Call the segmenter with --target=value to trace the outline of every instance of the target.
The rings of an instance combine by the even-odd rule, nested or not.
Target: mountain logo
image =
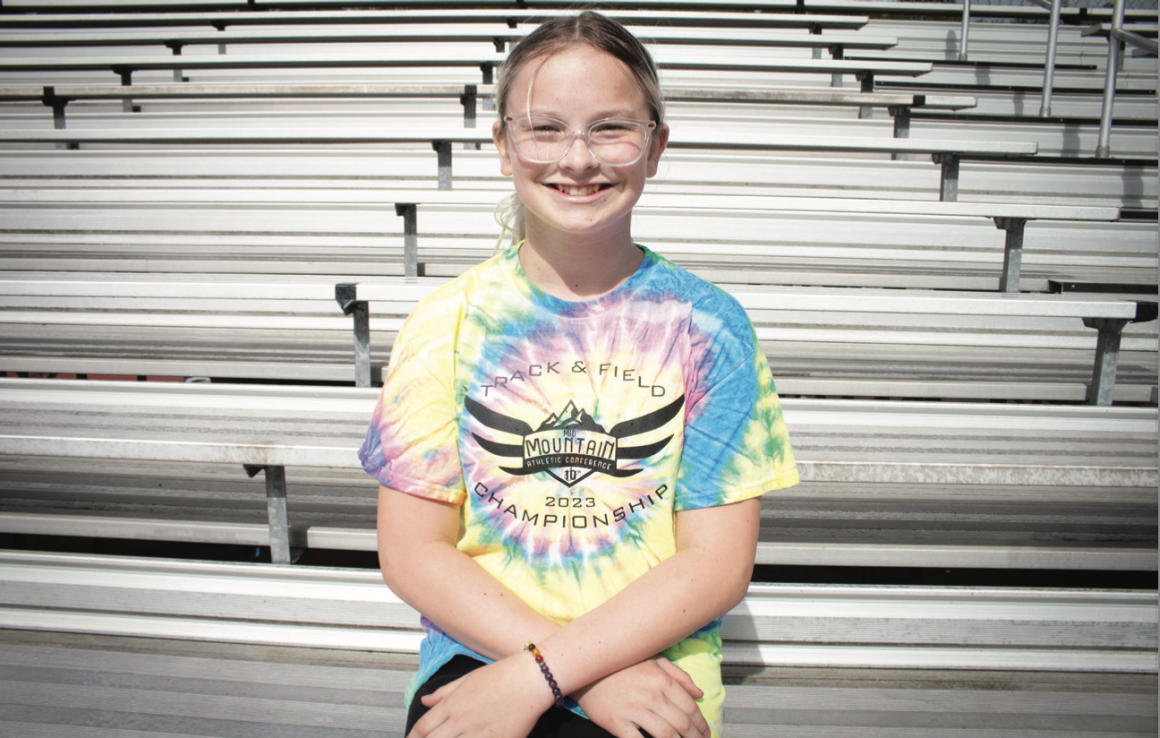
[[[620,469],[617,463],[622,460],[636,460],[648,458],[662,450],[671,439],[672,434],[655,443],[627,447],[622,442],[642,433],[658,429],[677,416],[683,406],[683,396],[664,407],[634,419],[619,423],[607,431],[585,410],[570,400],[560,412],[553,413],[535,428],[524,421],[495,412],[469,397],[465,397],[465,408],[475,419],[488,428],[522,437],[519,444],[500,443],[486,439],[473,432],[472,436],[483,449],[499,457],[521,459],[521,465],[499,467],[509,474],[520,476],[544,472],[570,488],[597,472],[616,477],[628,477],[639,473],[641,469]]]

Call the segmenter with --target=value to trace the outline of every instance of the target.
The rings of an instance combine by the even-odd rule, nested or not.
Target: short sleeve
[[[778,397],[768,363],[745,312],[731,297],[722,296],[711,311],[694,314],[693,323],[691,384],[687,386],[688,407],[675,507],[677,511],[734,503],[798,483],[799,479]]]
[[[465,499],[463,476],[458,447],[458,421],[455,374],[455,347],[460,313],[453,295],[436,293],[416,307],[403,327],[393,347],[386,378],[359,456],[365,471],[385,486],[412,495],[459,504]]]

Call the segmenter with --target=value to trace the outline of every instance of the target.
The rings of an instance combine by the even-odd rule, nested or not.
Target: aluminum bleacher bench
[[[493,93],[493,85],[413,84],[243,84],[237,83],[220,85],[183,83],[168,85],[156,84],[134,85],[130,97],[134,103],[150,100],[190,100],[279,99],[295,101],[325,99],[376,99],[381,98],[428,99],[457,98],[464,107],[464,127],[476,128],[477,100],[489,100]],[[901,137],[909,111],[916,108],[923,111],[959,111],[973,107],[977,99],[968,96],[920,95],[854,92],[837,89],[774,89],[763,87],[667,87],[664,98],[671,102],[698,102],[743,103],[759,105],[803,105],[833,107],[886,108],[897,118],[896,136]],[[38,101],[52,109],[55,129],[66,129],[66,107],[74,101],[124,100],[127,94],[123,87],[111,85],[65,85],[44,87],[28,86],[0,87],[0,103]]]
[[[119,76],[123,85],[131,86],[133,73],[145,71],[354,69],[397,69],[476,68],[481,70],[483,84],[492,84],[494,69],[502,63],[503,57],[493,52],[489,54],[467,48],[453,47],[420,59],[413,51],[405,50],[393,55],[385,53],[258,53],[211,55],[155,55],[27,57],[21,58],[9,56],[0,59],[0,75],[27,72],[50,74],[68,72],[108,72]],[[749,58],[688,60],[688,52],[676,54],[663,47],[654,50],[654,58],[663,72],[744,72],[756,74],[784,73],[807,74],[852,74],[869,80],[884,76],[919,76],[930,72],[931,64],[921,62],[893,62],[808,59]]]
[[[133,726],[137,736],[219,735],[242,720],[250,733],[403,736],[402,692],[416,664],[418,615],[391,595],[376,571],[258,566],[84,555],[3,552],[0,561],[0,668],[19,677],[0,682],[0,725],[11,735],[79,735],[80,726]],[[854,735],[888,738],[961,733],[967,735],[1066,734],[1082,738],[1149,735],[1155,724],[1156,595],[1145,591],[754,584],[741,604],[724,617],[723,637],[726,690],[724,735],[758,737]]]
[[[521,23],[537,23],[560,14],[559,10],[540,10],[516,5],[500,9],[472,8],[438,9],[399,8],[390,11],[349,9],[327,10],[234,11],[146,12],[116,12],[98,13],[66,12],[13,13],[0,15],[0,28],[29,30],[42,28],[71,29],[109,28],[126,29],[177,27],[211,27],[219,29],[272,25],[283,26],[372,25],[450,23],[502,23],[514,28]],[[793,11],[741,14],[734,12],[624,9],[609,7],[600,11],[625,25],[718,28],[794,28],[822,32],[829,30],[857,30],[866,25],[868,17],[854,14],[799,14]]]
[[[100,33],[0,34],[0,48],[57,48],[70,47],[89,48],[145,46],[167,47],[175,53],[187,46],[210,45],[215,46],[269,44],[423,43],[437,46],[444,43],[493,45],[497,52],[503,52],[508,44],[516,43],[535,28],[532,24],[510,27],[508,23],[484,24],[385,24],[374,27],[335,29],[320,26],[306,30],[298,29],[254,30],[252,26],[242,30],[169,31]],[[855,33],[817,34],[786,34],[762,30],[718,28],[700,29],[666,26],[636,28],[636,35],[647,45],[702,45],[730,47],[826,49],[837,59],[843,58],[843,51],[888,49],[896,45],[896,39]]]
[[[797,213],[844,214],[865,213],[954,217],[989,218],[1005,233],[1004,262],[999,281],[999,292],[1019,292],[1024,232],[1027,222],[1037,220],[1088,221],[1112,221],[1120,217],[1116,208],[1079,208],[1062,206],[1023,204],[940,202],[903,200],[862,200],[858,199],[699,195],[666,193],[645,196],[640,207],[662,214],[667,210],[682,211],[749,211],[765,213],[780,211]],[[404,276],[419,275],[418,234],[418,211],[422,205],[479,204],[494,201],[495,194],[478,192],[462,193],[427,192],[395,193],[395,211],[405,219]]]
[[[424,143],[432,145],[439,157],[439,189],[452,189],[452,143],[487,144],[492,140],[484,131],[446,126],[429,126],[394,130],[349,128],[303,129],[250,128],[236,129],[196,128],[148,129],[126,128],[118,129],[10,130],[0,129],[0,143],[50,144],[73,147],[89,144],[105,144],[231,146],[316,144],[329,145]],[[958,198],[960,162],[966,159],[1029,156],[1036,153],[1035,143],[1011,142],[942,141],[927,139],[890,138],[788,137],[773,135],[700,131],[687,134],[675,133],[667,145],[673,150],[793,152],[823,152],[845,154],[929,154],[940,167],[940,200],[954,201]]]
[[[493,47],[496,53],[503,53],[508,45],[519,41],[533,26],[527,25],[527,32],[510,21],[490,26],[479,24],[460,25],[447,22],[429,25],[403,24],[381,25],[372,30],[331,29],[321,26],[306,30],[225,31],[224,27],[199,33],[187,30],[167,32],[69,33],[0,35],[0,48],[55,48],[66,47],[98,50],[106,47],[167,46],[178,56],[186,46],[217,45],[220,54],[225,54],[227,46],[260,44],[303,45],[304,51],[317,44],[381,43],[422,44],[436,48],[445,43],[457,44],[456,50],[467,51],[465,43]],[[840,60],[848,50],[884,50],[894,45],[894,39],[853,34],[823,35],[819,33],[774,34],[762,29],[735,30],[726,28],[698,29],[663,26],[641,30],[641,38],[649,45],[710,46],[720,48],[737,47],[829,50],[832,58]],[[124,71],[131,68],[119,63],[115,70],[127,85],[131,79]],[[184,65],[173,68],[174,80],[182,83]],[[491,70],[486,59],[481,62],[485,81],[490,81]],[[880,68],[862,73],[895,73],[895,68]],[[765,67],[761,71],[787,71]]]
[[[955,65],[935,63],[933,70],[926,76],[918,80],[906,80],[884,79],[881,84],[886,90],[916,87],[934,87],[942,89],[944,93],[961,90],[971,95],[975,91],[993,88],[1009,91],[1025,91],[1038,92],[1042,90],[1042,71],[1032,70],[1005,69],[998,65],[968,68]],[[1104,83],[1102,71],[1076,71],[1063,69],[1056,71],[1054,89],[1060,92],[1102,94]],[[1156,94],[1156,73],[1127,71],[1117,76],[1117,94]]]
[[[351,322],[336,308],[333,279],[214,275],[196,278],[191,275],[146,276],[132,281],[123,275],[78,274],[68,281],[15,279],[4,281],[0,322],[5,324],[8,353],[5,371],[247,378],[262,380],[354,382],[355,370]],[[383,304],[384,330],[397,331],[417,301],[445,280],[431,279],[418,286],[394,279],[395,298]]]
[[[471,189],[411,189],[436,175],[435,159],[421,152],[304,152],[269,157],[254,151],[217,150],[194,156],[189,148],[166,152],[14,152],[7,157],[10,177],[0,189],[2,265],[5,270],[251,273],[453,276],[493,252],[496,234],[492,210],[511,186],[498,176],[492,152],[463,152],[456,158]],[[924,180],[916,178],[916,164],[887,162],[835,163],[845,182],[875,176],[875,199],[776,196],[763,193],[818,189],[817,159],[693,155],[668,155],[663,174],[651,183],[638,209],[637,238],[715,282],[1048,291],[1048,280],[1148,285],[1156,268],[1155,227],[1145,222],[1114,222],[1118,208],[1056,205],[914,201],[915,192],[934,185],[935,170]],[[260,235],[267,230],[284,235],[273,241]],[[317,177],[304,181],[295,175],[314,171]]]
[[[957,398],[1033,397],[1109,404],[1113,399],[1147,401],[1157,378],[1147,364],[1156,352],[1154,325],[1126,326],[1155,317],[1144,303],[1086,295],[1021,295],[826,288],[767,288],[738,286],[729,288],[749,310],[785,393],[812,395],[946,397]],[[354,381],[359,387],[376,385],[394,336],[416,302],[444,280],[430,278],[341,284],[332,290],[319,280],[254,279],[236,276],[227,281],[177,275],[130,281],[113,275],[10,277],[0,281],[0,321],[6,337],[0,343],[0,371]],[[338,307],[353,317],[353,324],[340,316]],[[1118,384],[1122,350],[1124,371]]]
[[[869,3],[862,0],[817,0],[808,3],[791,0],[631,0],[627,2],[608,2],[602,6],[615,13],[620,4],[632,9],[651,8],[673,11],[718,11],[722,9],[745,12],[826,13],[871,13],[881,5],[883,14],[929,14],[955,17],[962,12],[955,4],[890,2],[884,3]],[[140,2],[85,2],[81,0],[71,5],[42,0],[9,0],[9,7],[26,12],[55,11],[61,8],[108,12],[145,9],[152,11],[171,10],[175,7],[193,8],[204,7],[241,11],[246,10],[284,11],[294,6],[294,2],[270,2],[266,0],[207,0]],[[367,2],[348,2],[341,0],[326,2],[316,1],[303,4],[313,7],[339,6],[356,12],[362,6],[380,9],[414,8],[417,4],[429,9],[444,9],[448,12],[462,12],[459,0],[431,0],[421,3],[375,0]],[[1000,7],[987,6],[976,14],[984,17],[1005,18],[1044,19],[1047,13],[1043,8],[1032,6]],[[1108,15],[1108,9],[1080,8],[1066,8],[1064,14],[1070,20],[1076,18],[1083,21]],[[505,10],[524,10],[523,4],[513,0],[484,0],[471,6]],[[571,10],[575,4],[564,0],[548,0],[538,4],[540,8]],[[1141,9],[1134,12],[1148,18],[1149,9]]]
[[[1058,300],[1056,295],[1021,295],[822,288],[768,289],[737,287],[729,290],[748,311],[778,377],[834,377],[828,383],[836,392],[791,390],[783,378],[782,392],[798,394],[833,394],[839,392],[849,395],[890,395],[891,373],[915,390],[918,379],[906,366],[909,360],[925,366],[932,360],[917,361],[921,346],[970,347],[965,353],[986,352],[985,348],[1022,352],[1037,349],[1059,350],[1094,343],[1095,356],[1085,398],[1088,404],[1110,405],[1112,401],[1123,329],[1134,320],[1155,321],[1155,304],[1100,300]],[[341,284],[336,287],[336,298],[345,313],[354,316],[356,385],[374,385],[371,352],[371,323],[380,299],[391,314],[397,314],[400,290],[395,285]],[[946,398],[988,391],[963,387],[971,382],[961,379],[954,389],[943,387]],[[1156,340],[1149,335],[1130,340],[1131,350],[1154,352]],[[1099,334],[1083,338],[1065,327],[1077,319]],[[851,389],[871,374],[879,383],[875,391]],[[870,368],[876,361],[873,356],[887,356],[891,368],[882,372]],[[965,354],[956,359],[942,357],[949,364],[970,364]],[[857,354],[848,367],[842,355]],[[1151,386],[1144,386],[1141,399],[1151,394]],[[789,368],[803,356],[801,365]],[[994,354],[987,357],[1002,363]]]
[[[826,505],[826,491],[843,498],[831,515],[838,516],[843,504],[857,508],[857,495],[878,497],[878,523],[862,519],[861,528],[883,527],[890,537],[844,533],[814,524],[813,536],[763,535],[757,551],[759,564],[778,564],[1154,570],[1155,544],[1093,539],[1077,544],[1077,530],[1066,526],[1055,535],[1045,519],[1028,538],[982,526],[972,537],[968,520],[926,541],[910,504],[935,501],[948,489],[1036,504],[1054,498],[1062,511],[1082,500],[1088,511],[1114,507],[1156,485],[1156,408],[811,400],[786,397],[783,403],[803,481],[813,487],[815,502]],[[133,515],[117,514],[95,496],[88,496],[88,514],[4,512],[0,525],[8,533],[212,541],[271,545],[275,562],[289,563],[298,548],[375,550],[374,528],[296,522],[294,486],[313,470],[338,478],[358,470],[357,455],[378,391],[361,388],[0,379],[0,454],[8,461],[27,457],[96,463],[119,460],[211,465],[255,475],[265,470],[266,530],[222,516],[190,523],[164,515],[173,502],[158,501]],[[777,517],[802,501],[772,499],[762,528],[779,534],[788,526]],[[890,520],[893,514],[909,520],[910,534]],[[126,476],[136,468],[126,461]]]
[[[988,218],[994,221],[996,227],[1005,232],[1004,257],[998,288],[1000,292],[1018,292],[1020,288],[1024,232],[1027,223],[1034,220],[1109,221],[1120,217],[1116,209],[1024,204],[939,202],[904,200],[881,201],[820,198],[782,198],[776,197],[667,195],[645,200],[644,205],[676,209],[713,209],[768,212],[781,210],[799,213],[810,212],[884,214]]]
[[[233,161],[248,178],[236,182],[216,166],[230,166],[221,153],[203,162],[210,179],[175,180],[179,160],[167,168],[172,176],[161,182],[131,182],[105,167],[105,156],[93,161],[95,177],[66,186],[58,169],[46,169],[41,180],[31,171],[0,192],[4,214],[2,265],[5,270],[269,273],[453,276],[493,252],[496,232],[492,211],[507,185],[500,179],[493,189],[432,190],[369,188],[354,181],[339,190],[324,183],[268,189],[277,172],[261,170],[263,162]],[[688,173],[671,172],[675,181],[656,183],[638,207],[637,232],[641,240],[714,282],[940,288],[1012,291],[1049,291],[1047,279],[1145,285],[1156,264],[1154,229],[1145,223],[1115,223],[1117,208],[839,198],[804,198],[752,195],[687,194],[706,185],[697,175],[710,167],[707,161]],[[1024,277],[1023,241],[1029,242],[1032,278]],[[285,234],[275,243],[263,241],[258,234],[268,230]],[[82,177],[88,169],[69,169],[68,177]],[[864,227],[853,231],[845,223],[858,221]],[[44,247],[70,261],[48,257]],[[154,239],[164,232],[166,249]],[[400,172],[407,162],[391,162]],[[227,248],[245,243],[244,252]]]
[[[839,14],[844,12],[863,13],[875,11],[882,16],[898,16],[908,19],[917,15],[924,17],[941,17],[952,19],[960,17],[962,13],[962,3],[916,2],[880,2],[875,0],[803,0],[803,7],[807,13],[820,13]],[[1001,19],[1026,19],[1046,22],[1050,14],[1050,9],[1029,3],[1025,5],[1002,6],[988,4],[971,8],[972,16]],[[1080,26],[1096,18],[1109,18],[1112,8],[1083,7],[1061,7],[1061,22]],[[1154,17],[1155,9],[1138,8],[1126,11],[1134,17]]]

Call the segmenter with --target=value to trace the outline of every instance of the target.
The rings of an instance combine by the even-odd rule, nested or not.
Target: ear
[[[659,159],[666,148],[669,138],[670,130],[667,124],[663,124],[658,126],[650,140],[650,148],[647,158],[647,166],[646,177],[651,178],[655,176],[659,168]]]
[[[508,136],[501,134],[501,121],[495,121],[492,127],[492,134],[493,140],[500,158],[501,172],[504,176],[512,176],[513,170],[512,170],[510,153],[508,147]]]

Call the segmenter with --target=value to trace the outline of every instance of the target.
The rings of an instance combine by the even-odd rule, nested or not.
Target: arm
[[[757,499],[725,506],[677,513],[677,553],[595,610],[561,628],[539,615],[455,547],[458,530],[458,507],[413,497],[384,487],[380,490],[379,548],[385,582],[405,601],[425,613],[435,613],[438,626],[471,649],[496,660],[517,653],[516,663],[530,668],[533,694],[549,695],[529,656],[517,656],[527,639],[536,641],[565,693],[572,693],[598,723],[611,730],[616,719],[606,708],[625,699],[624,684],[613,679],[594,684],[603,677],[638,664],[658,682],[657,690],[691,683],[683,673],[674,674],[661,664],[644,662],[734,606],[744,596],[751,574],[761,505]],[[693,722],[705,725],[698,712]],[[681,719],[669,712],[668,722]],[[699,693],[682,686],[686,695]]]
[[[565,693],[575,691],[606,675],[657,654],[735,606],[744,597],[752,572],[760,515],[760,502],[757,498],[734,504],[677,513],[676,554],[633,582],[606,603],[561,628],[536,612],[455,547],[458,525],[457,506],[419,498],[381,487],[378,527],[380,561],[385,582],[402,599],[424,613],[457,641],[494,660],[520,652],[527,641],[536,641]]]
[[[460,643],[489,658],[497,660],[521,651],[528,640],[539,643],[558,629],[556,624],[537,613],[485,570],[456,548],[459,525],[459,508],[452,504],[412,496],[380,485],[377,529],[380,566],[385,582],[400,598],[424,614]]]
[[[745,596],[752,573],[760,520],[760,498],[754,498],[737,503],[676,513],[676,554],[642,575],[607,602],[561,628],[538,645],[552,666],[564,691],[583,688],[602,677],[666,649],[737,605]]]

